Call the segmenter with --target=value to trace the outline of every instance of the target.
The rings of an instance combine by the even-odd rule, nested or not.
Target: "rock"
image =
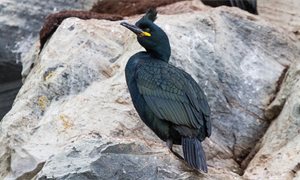
[[[90,11],[100,13],[115,14],[123,16],[130,16],[138,14],[142,14],[146,12],[149,8],[154,8],[158,7],[163,6],[181,1],[185,1],[183,0],[150,0],[152,1],[144,0],[102,0],[94,4]]]
[[[300,2],[297,0],[288,0],[284,1],[276,0],[260,0],[262,1],[258,1],[258,8],[260,15],[261,16],[266,19],[272,22],[282,26],[290,30],[292,30],[296,28],[299,29],[300,27]]]
[[[1,19],[0,28],[0,36],[1,40],[0,49],[0,59],[14,62],[18,59],[19,60],[22,53],[27,51],[35,41],[41,26],[42,26],[44,19],[48,14],[59,11],[67,9],[89,9],[96,0],[87,0],[89,1],[79,0],[63,1],[57,0],[49,2],[45,2],[37,0],[32,0],[28,1],[24,0],[6,0],[1,2],[0,9],[0,15]]]
[[[1,83],[0,92],[0,103],[1,101],[0,108],[0,119],[2,119],[5,114],[11,109],[12,105],[13,102],[22,84],[20,79],[18,80],[12,81],[5,83]]]
[[[68,11],[62,11],[57,13],[51,14],[47,16],[43,26],[40,32],[40,49],[42,49],[44,45],[51,36],[56,30],[63,20],[70,17],[76,17],[82,19],[97,19],[116,20],[121,20],[123,19],[122,16],[115,15],[109,14],[101,14],[93,12],[85,11],[78,11],[70,10]]]
[[[21,76],[20,72],[21,66],[17,64],[6,62],[0,62],[0,112],[0,122],[3,117],[11,108],[13,102],[19,89],[21,86]]]
[[[102,0],[104,1],[99,1],[93,5],[89,11],[62,11],[57,13],[51,14],[47,17],[42,28],[40,32],[40,45],[41,49],[42,49],[47,40],[51,37],[63,20],[70,17],[76,17],[82,19],[96,19],[117,20],[121,20],[125,16],[131,16],[144,13],[150,8],[154,8],[174,3],[180,1],[184,0],[154,0],[150,1],[144,0]]]
[[[300,179],[300,162],[299,164],[300,156],[300,115],[300,94],[299,90],[300,86],[300,65],[299,60],[293,63],[289,69],[285,77],[285,80],[277,96],[267,109],[269,111],[278,110],[278,107],[283,108],[278,116],[271,125],[264,136],[261,143],[258,148],[259,150],[249,165],[245,172],[245,176],[249,179],[257,179],[260,177],[267,177],[270,179]]]
[[[150,1],[144,0],[102,0],[94,4],[90,11],[62,11],[57,13],[51,14],[47,17],[45,22],[40,32],[40,46],[42,50],[44,44],[51,36],[64,19],[71,17],[77,17],[81,19],[98,19],[117,20],[121,20],[125,16],[131,16],[145,13],[148,9],[152,8],[156,8],[177,2],[183,1],[185,0],[154,0]],[[216,7],[224,5],[238,7],[247,11],[254,14],[257,14],[256,4],[256,0],[248,0],[243,3],[238,0],[234,1],[227,0],[219,1],[201,0],[204,4]],[[200,4],[200,1],[196,1],[194,0],[192,4],[188,1],[184,2],[188,4],[189,8],[194,8],[190,10],[195,10],[200,7],[194,4]],[[174,8],[170,10],[165,10],[167,14],[174,12]],[[187,12],[187,9],[181,9],[179,10]],[[182,8],[182,4],[180,7]]]
[[[297,42],[300,48],[300,1],[298,0],[288,0],[284,1],[276,0],[261,0],[259,1],[258,2],[258,9],[260,16],[276,25],[280,26],[284,28],[288,31],[294,34],[298,40]]]
[[[15,94],[17,93],[21,85],[20,83],[14,83],[15,80],[21,80],[21,76],[22,66],[20,61],[36,40],[41,26],[42,26],[45,16],[51,13],[71,8],[78,9],[89,9],[96,0],[87,0],[89,1],[80,0],[64,1],[58,0],[47,2],[36,0],[24,1],[26,0],[6,0],[0,2],[0,52],[0,100],[4,97],[7,101],[0,101],[0,120],[8,111],[10,109],[15,98]],[[3,86],[7,86],[6,82],[10,82],[11,89],[2,89]]]
[[[238,175],[236,174],[224,171],[228,174],[220,174],[221,170],[213,170],[207,175],[193,173],[172,155],[160,144],[155,144],[156,147],[147,145],[142,142],[136,141],[132,142],[128,141],[123,142],[118,139],[118,143],[111,142],[110,138],[108,142],[104,139],[96,135],[93,137],[88,137],[81,142],[75,143],[65,148],[63,152],[51,157],[39,174],[35,177],[38,179],[53,179],[54,176],[57,180],[63,179],[72,180],[76,179],[80,180],[85,179],[154,179],[196,179],[200,177],[210,179],[208,178],[219,179],[229,179],[231,178],[240,179]],[[171,156],[168,158],[164,158],[167,156]]]
[[[197,10],[206,8],[201,6],[192,11],[170,15],[159,14],[157,22],[169,36],[172,49],[171,63],[189,72],[206,92],[212,111],[213,135],[203,143],[208,161],[209,173],[204,175],[193,172],[185,164],[174,157],[167,149],[164,143],[155,136],[153,132],[142,123],[134,109],[125,83],[124,68],[129,57],[142,49],[136,40],[135,35],[115,22],[103,20],[83,20],[72,18],[64,20],[40,53],[33,49],[27,59],[35,61],[33,69],[28,74],[11,111],[4,117],[0,127],[0,171],[0,179],[31,179],[94,179],[100,178],[133,179],[137,178],[146,179],[195,179],[201,177],[205,179],[243,179],[241,164],[262,136],[269,125],[269,121],[264,118],[264,110],[275,96],[277,83],[286,67],[299,56],[299,51],[284,32],[275,28],[260,18],[235,8],[224,7],[201,11]],[[186,1],[172,7],[187,6]],[[134,23],[138,17],[129,19]],[[176,151],[181,151],[178,146]]]

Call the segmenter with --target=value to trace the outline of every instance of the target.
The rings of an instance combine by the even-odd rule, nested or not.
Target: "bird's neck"
[[[148,53],[153,57],[161,60],[167,62],[169,62],[169,60],[171,53],[170,48],[159,48],[155,50],[150,49],[146,49],[147,53]]]

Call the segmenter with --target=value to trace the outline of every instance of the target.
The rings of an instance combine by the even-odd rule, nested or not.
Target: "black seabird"
[[[133,104],[140,117],[146,125],[154,131],[159,138],[165,141],[170,150],[178,157],[183,158],[172,150],[172,144],[182,145],[184,157],[185,161],[193,168],[207,172],[207,167],[205,155],[201,143],[205,138],[211,136],[210,108],[207,102],[206,96],[194,79],[186,72],[168,63],[171,52],[169,41],[165,32],[154,23],[157,13],[155,10],[151,9],[134,25],[123,22],[121,24],[136,34],[138,42],[146,49],[146,51],[135,53],[129,60],[125,68],[126,80]]]

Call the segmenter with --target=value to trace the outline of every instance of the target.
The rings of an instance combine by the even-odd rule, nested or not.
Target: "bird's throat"
[[[169,62],[169,60],[171,53],[169,49],[163,49],[159,51],[156,51],[155,49],[155,51],[151,49],[146,49],[147,53],[148,53],[153,57],[157,59],[159,59],[166,62]]]

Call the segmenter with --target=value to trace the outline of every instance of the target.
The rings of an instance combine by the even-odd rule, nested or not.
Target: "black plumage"
[[[257,0],[200,0],[205,4],[214,7],[223,6],[221,5],[237,7],[244,10],[249,12],[250,13],[258,15],[257,6]]]
[[[138,52],[130,58],[125,68],[126,80],[128,87],[134,106],[143,122],[156,133],[157,136],[164,141],[166,141],[169,148],[178,158],[182,157],[171,149],[173,144],[182,144],[183,148],[184,158],[191,167],[207,172],[207,167],[205,158],[205,154],[200,142],[211,135],[210,109],[205,95],[194,79],[186,72],[168,63],[171,52],[169,41],[167,36],[163,30],[153,23],[156,18],[156,10],[149,10],[145,16],[144,16],[134,25],[123,22],[121,24],[137,34],[138,41],[146,50],[146,52]]]

